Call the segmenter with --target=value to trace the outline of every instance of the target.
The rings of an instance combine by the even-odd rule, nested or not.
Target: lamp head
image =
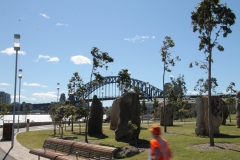
[[[22,69],[19,69],[19,73],[18,77],[21,78],[22,78]]]
[[[14,50],[16,51],[20,51],[20,34],[14,34]]]

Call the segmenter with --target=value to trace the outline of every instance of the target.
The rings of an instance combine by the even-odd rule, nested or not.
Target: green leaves
[[[90,84],[90,86],[92,86],[99,83],[102,83],[104,80],[103,76],[101,76],[101,74],[95,70],[97,70],[97,68],[106,68],[104,69],[108,70],[108,65],[106,64],[111,63],[115,60],[113,58],[109,56],[107,52],[103,52],[98,49],[97,47],[93,47],[91,51],[91,53],[93,57],[93,65],[90,81],[92,81],[92,76],[93,74],[95,78],[94,83]]]
[[[84,83],[82,79],[79,75],[78,72],[74,72],[76,73],[73,73],[73,77],[71,77],[70,81],[69,79],[69,84],[67,85],[68,87],[68,93],[74,95],[74,97],[83,97],[84,95],[84,93],[86,90]]]
[[[121,85],[126,85],[124,86],[126,89],[130,87],[131,81],[130,75],[132,74],[130,74],[128,69],[121,69],[123,70],[119,71],[117,80],[118,86],[119,87],[121,87]]]
[[[114,60],[113,58],[109,56],[107,52],[103,52],[98,49],[97,47],[93,47],[91,51],[91,53],[93,57],[93,68],[100,68],[105,67],[107,70],[108,66],[105,64],[113,62]]]
[[[206,53],[207,52],[210,53],[215,45],[217,38],[219,35],[219,33],[222,33],[223,37],[227,37],[228,34],[232,33],[232,31],[230,28],[231,25],[235,24],[236,17],[232,10],[228,8],[226,4],[222,4],[221,5],[220,0],[202,0],[198,5],[196,8],[196,11],[191,12],[191,17],[192,21],[191,23],[193,28],[193,32],[199,31],[200,36],[198,37],[200,38],[199,49],[200,50],[204,49]],[[224,49],[223,47],[219,45],[218,47],[219,51],[223,51]],[[215,38],[213,38],[212,37],[211,34],[214,33],[215,31]],[[213,40],[211,43],[211,37]]]
[[[13,105],[9,104],[2,103],[2,99],[0,97],[0,118],[1,118],[10,111],[11,111],[12,107],[12,106]]]
[[[163,42],[163,47],[162,45],[160,52],[161,52],[162,60],[163,64],[164,62],[164,70],[168,72],[171,72],[170,68],[169,70],[169,65],[174,66],[175,66],[175,61],[179,61],[181,60],[179,56],[174,57],[176,58],[171,58],[171,52],[169,52],[169,49],[175,46],[175,44],[173,40],[170,38],[172,37],[166,36],[164,41]]]

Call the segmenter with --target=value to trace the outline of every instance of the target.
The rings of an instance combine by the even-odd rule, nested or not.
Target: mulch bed
[[[210,144],[208,143],[204,143],[206,144],[199,144],[188,147],[191,149],[198,150],[206,151],[219,150],[224,150],[224,149],[228,150],[236,148],[238,148],[238,145],[229,143],[215,143],[214,146],[210,146]]]

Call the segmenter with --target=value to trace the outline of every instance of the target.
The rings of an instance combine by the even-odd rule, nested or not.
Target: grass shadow
[[[223,134],[218,134],[214,135],[214,138],[240,138],[240,136],[239,135],[235,135]]]
[[[88,136],[100,139],[105,139],[109,137],[109,136],[106,135],[102,133],[103,134],[88,134]]]

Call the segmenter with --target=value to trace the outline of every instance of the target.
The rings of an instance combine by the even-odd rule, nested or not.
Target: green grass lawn
[[[163,138],[168,140],[170,144],[172,151],[174,160],[186,160],[190,159],[199,160],[211,160],[225,159],[238,160],[240,153],[240,129],[235,127],[235,118],[236,117],[232,116],[232,124],[227,120],[227,125],[220,125],[220,134],[214,137],[214,143],[230,143],[237,144],[238,148],[227,150],[206,151],[194,150],[189,148],[190,145],[209,143],[209,137],[195,135],[195,128],[196,124],[194,123],[195,119],[187,119],[183,122],[178,121],[174,121],[174,126],[167,126],[167,133],[163,133],[162,136]],[[29,149],[36,148],[41,148],[44,141],[47,137],[53,137],[53,130],[46,130],[42,131],[37,131],[23,132],[18,134],[17,137],[18,141],[24,146]],[[103,135],[92,136],[88,136],[89,142],[93,141],[96,144],[118,147],[119,148],[125,146],[131,145],[135,145],[135,141],[125,142],[119,142],[115,141],[115,135],[114,131],[109,129],[109,123],[103,123]],[[151,139],[151,135],[147,128],[151,127],[146,123],[141,123],[141,130],[138,142],[138,146],[141,147],[142,144],[148,144],[150,139]],[[135,160],[147,160],[147,151],[131,157],[125,157],[122,159]],[[66,131],[64,131],[64,136],[76,136],[79,138],[76,140],[80,140],[84,141],[84,134],[73,134],[68,126]],[[74,125],[74,132],[78,133],[79,131],[78,125]],[[159,124],[159,121],[155,121],[150,123],[150,125],[155,124]],[[60,136],[57,129],[57,135],[54,136]],[[119,155],[115,155],[116,156],[119,160]],[[83,133],[84,131],[83,127],[82,129]]]

